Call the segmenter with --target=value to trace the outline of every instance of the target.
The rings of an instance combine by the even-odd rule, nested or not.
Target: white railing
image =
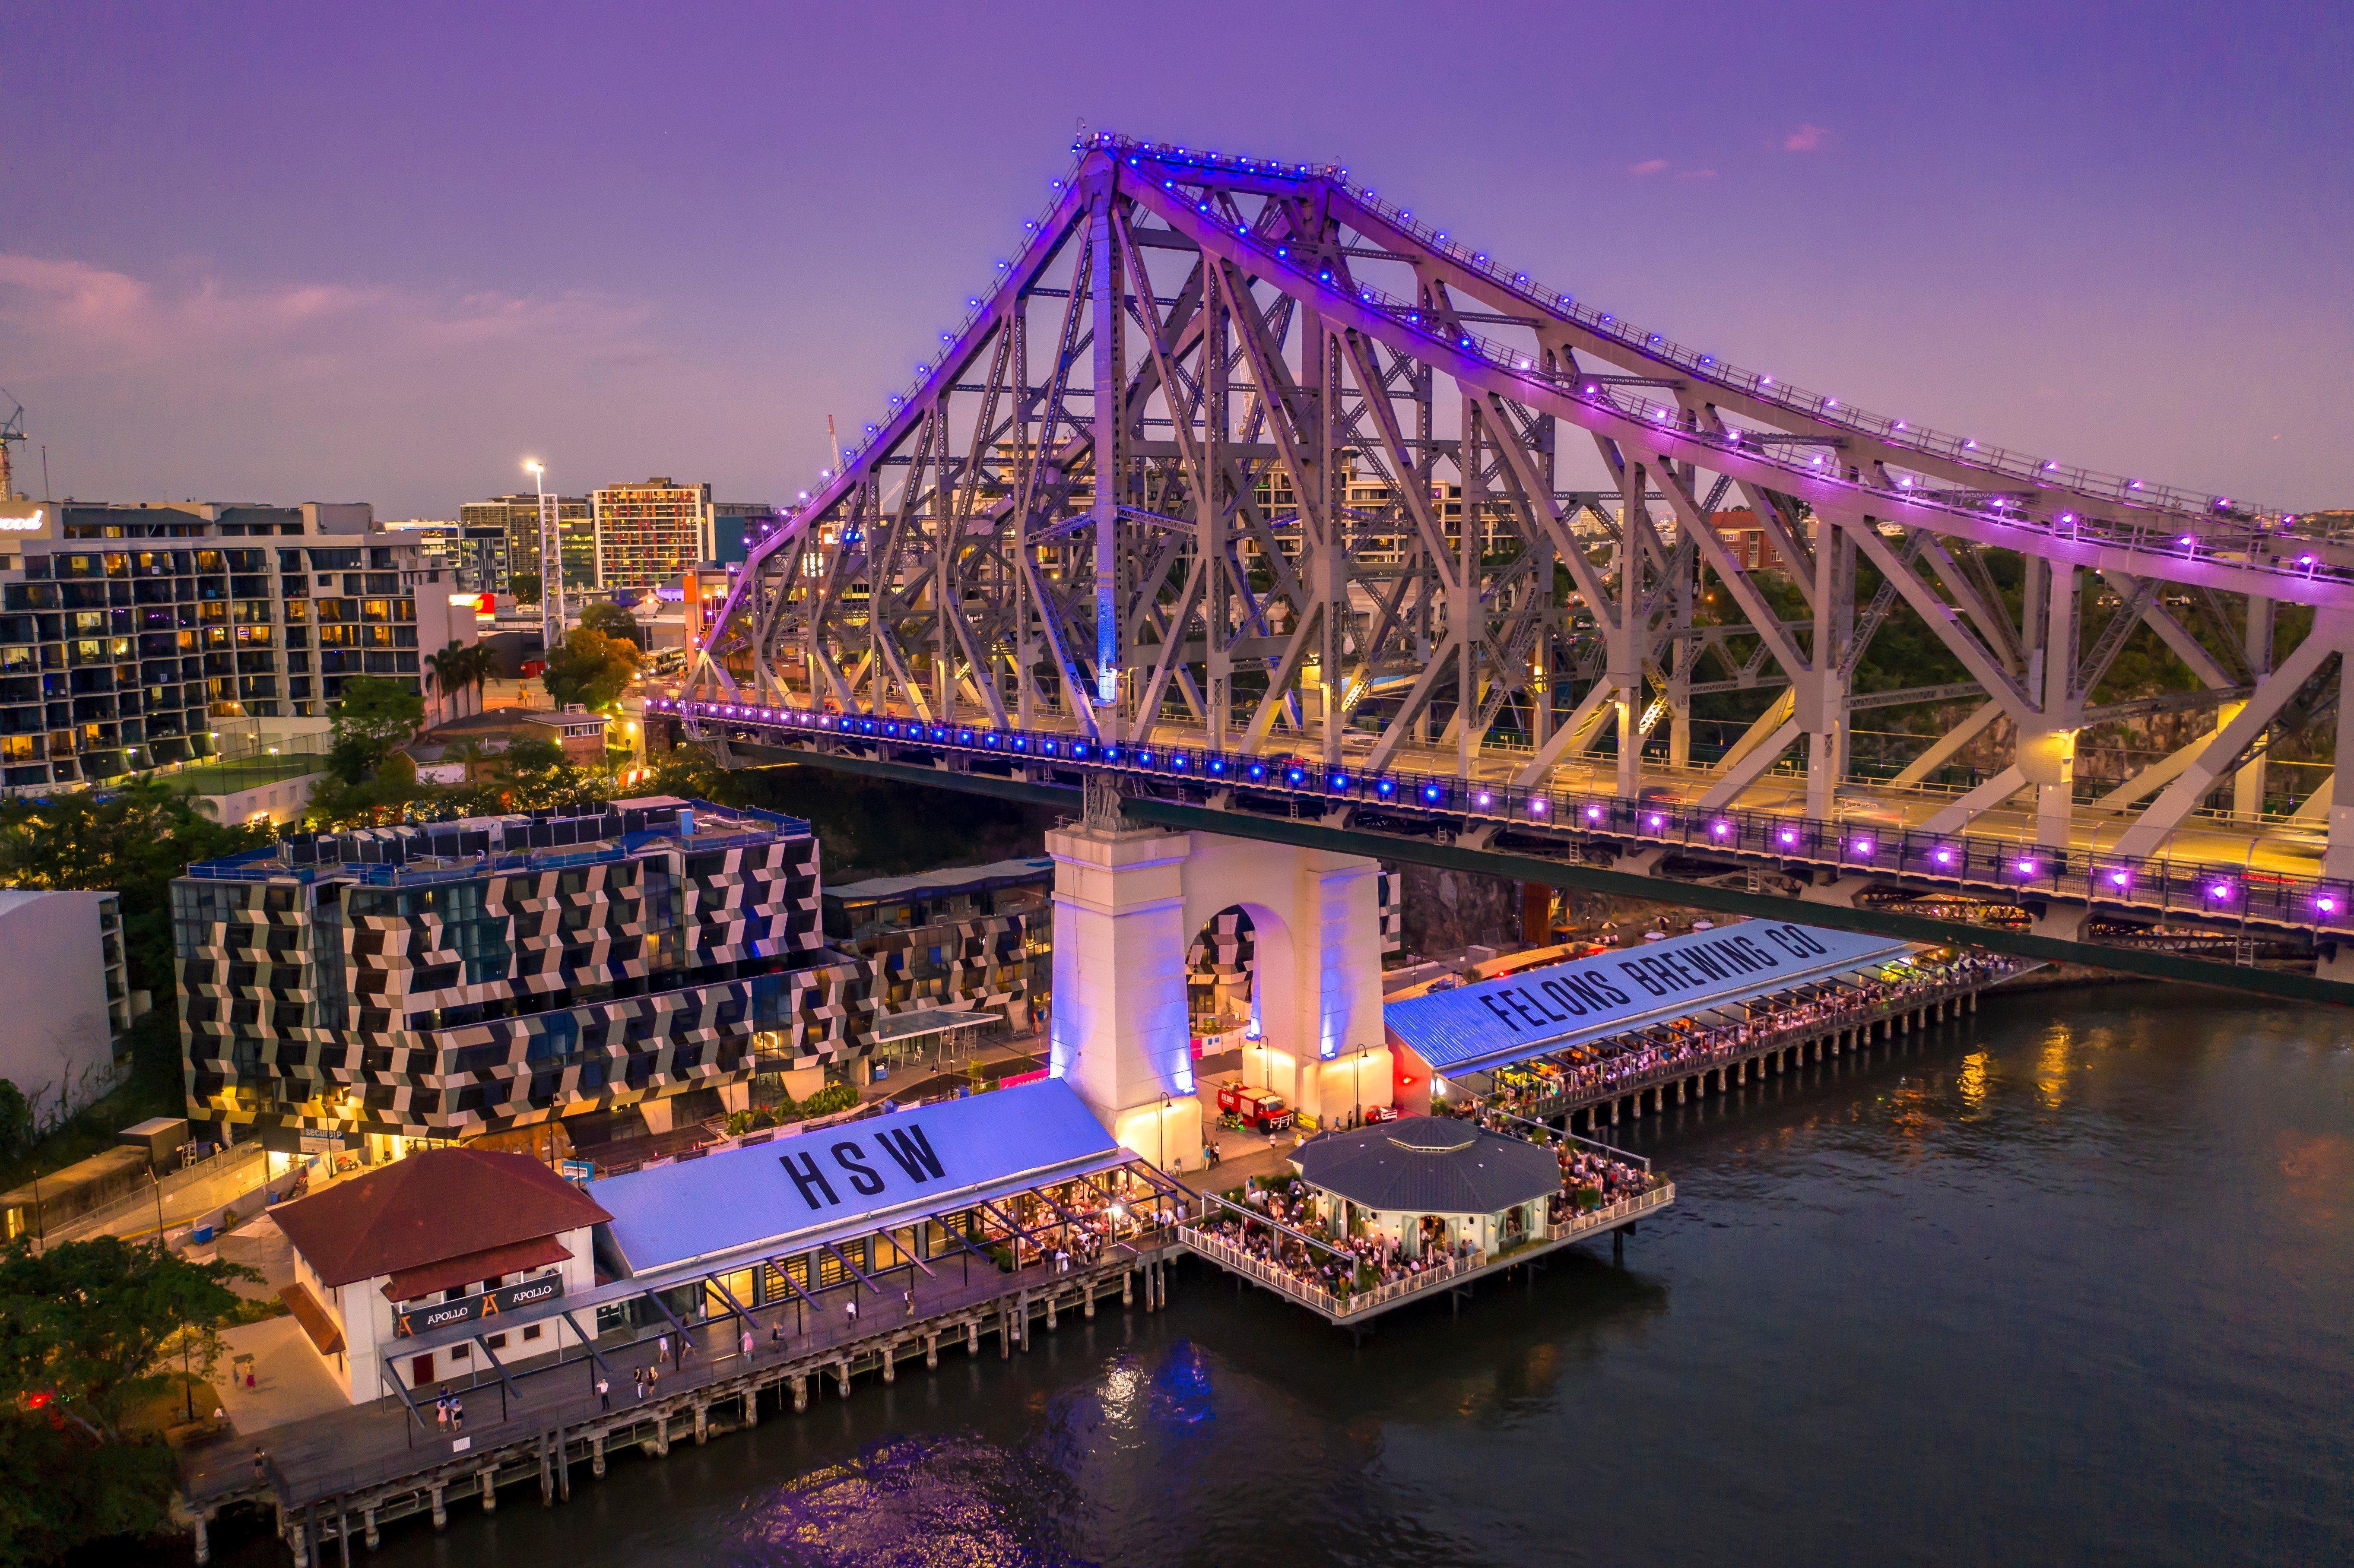
[[[1326,1289],[1287,1269],[1193,1226],[1182,1226],[1179,1233],[1185,1245],[1209,1260],[1256,1281],[1282,1295],[1337,1319],[1383,1308],[1412,1295],[1447,1285],[1511,1258],[1508,1254],[1478,1254],[1463,1259],[1450,1256],[1418,1274],[1343,1296]],[[1517,1253],[1532,1244],[1548,1245],[1609,1229],[1673,1202],[1674,1186],[1665,1181],[1655,1189],[1575,1216],[1558,1224],[1544,1223],[1523,1243],[1510,1251]]]

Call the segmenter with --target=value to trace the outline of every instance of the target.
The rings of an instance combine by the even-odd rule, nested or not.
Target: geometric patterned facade
[[[575,1112],[617,1109],[694,1090],[750,1085],[757,1032],[772,1032],[820,1058],[843,1027],[809,969],[821,947],[819,848],[806,823],[772,813],[663,798],[620,802],[587,814],[540,812],[294,840],[189,869],[172,892],[189,1118],[291,1148],[302,1131],[451,1141],[522,1128]]]

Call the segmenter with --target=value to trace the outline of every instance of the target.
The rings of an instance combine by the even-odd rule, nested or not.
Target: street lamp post
[[[524,466],[533,474],[536,493],[540,553],[543,656],[551,662],[562,642],[564,631],[562,563],[557,517],[544,483],[545,467],[536,460],[526,460]]]

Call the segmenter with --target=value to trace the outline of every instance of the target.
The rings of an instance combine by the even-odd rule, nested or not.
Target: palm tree
[[[488,645],[478,642],[465,650],[461,681],[474,689],[477,700],[477,712],[481,711],[482,693],[488,680],[494,673],[495,661],[493,652]]]
[[[427,667],[426,684],[441,698],[453,700],[457,692],[466,683],[470,671],[469,649],[453,638],[440,652],[427,656],[424,662]]]

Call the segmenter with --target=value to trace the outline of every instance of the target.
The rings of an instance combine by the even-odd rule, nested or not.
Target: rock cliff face
[[[1451,953],[1472,944],[1494,945],[1519,939],[1522,927],[1522,885],[1519,881],[1409,863],[1402,865],[1402,930],[1406,949],[1418,954]]]

